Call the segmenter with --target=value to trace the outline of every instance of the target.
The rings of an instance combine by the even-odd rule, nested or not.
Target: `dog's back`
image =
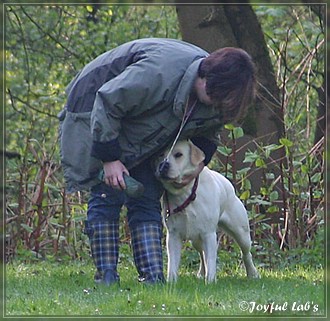
[[[205,167],[200,175],[200,180],[202,185],[203,185],[201,189],[209,191],[214,197],[212,197],[212,201],[215,202],[219,201],[219,206],[220,216],[227,206],[229,206],[235,200],[236,202],[237,197],[234,188],[232,184],[226,177],[219,173],[206,167]],[[207,199],[210,200],[210,196],[207,196]]]

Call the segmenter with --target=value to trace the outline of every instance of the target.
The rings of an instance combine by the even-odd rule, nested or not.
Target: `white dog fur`
[[[200,254],[201,259],[198,277],[204,277],[206,282],[212,282],[216,280],[217,243],[217,232],[218,226],[235,239],[242,251],[242,257],[248,277],[258,278],[259,274],[252,261],[250,231],[248,218],[246,210],[242,203],[236,195],[233,187],[229,180],[217,172],[211,170],[205,166],[199,176],[199,182],[196,193],[196,199],[189,204],[183,211],[170,215],[165,221],[167,232],[167,239],[168,265],[167,278],[170,283],[177,280],[183,240],[191,240],[193,245]],[[156,173],[167,191],[168,204],[163,204],[173,209],[185,202],[191,193],[194,182],[182,187],[180,183],[183,176],[193,173],[205,156],[203,152],[190,141],[178,141],[168,158],[169,167],[165,178],[160,176],[159,169]],[[156,164],[158,169],[162,158]]]

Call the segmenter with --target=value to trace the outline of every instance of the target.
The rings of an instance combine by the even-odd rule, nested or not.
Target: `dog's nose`
[[[160,175],[160,177],[165,179],[165,178],[169,177],[167,176],[168,174],[169,169],[170,165],[169,163],[166,159],[164,160],[159,164],[158,171]]]

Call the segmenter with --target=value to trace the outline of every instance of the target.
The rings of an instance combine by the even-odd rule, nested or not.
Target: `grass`
[[[119,266],[119,272],[121,276],[121,283],[119,287],[112,287],[96,286],[93,281],[94,269],[90,261],[78,262],[66,261],[61,263],[44,261],[28,264],[17,262],[6,265],[5,308],[5,316],[143,316],[266,316],[272,315],[281,317],[290,316],[321,316],[325,314],[324,270],[300,267],[294,267],[283,270],[260,270],[262,279],[256,280],[250,280],[245,277],[245,272],[238,266],[227,267],[218,272],[218,279],[216,284],[205,285],[203,281],[197,279],[194,271],[190,268],[182,268],[180,280],[175,284],[168,284],[161,286],[145,286],[137,282],[136,271],[131,261],[124,259]]]

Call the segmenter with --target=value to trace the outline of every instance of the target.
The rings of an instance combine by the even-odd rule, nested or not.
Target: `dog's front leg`
[[[179,267],[181,255],[182,241],[178,235],[174,233],[171,233],[167,232],[167,237],[166,241],[167,245],[168,263],[167,280],[169,282],[173,282],[177,281]]]

